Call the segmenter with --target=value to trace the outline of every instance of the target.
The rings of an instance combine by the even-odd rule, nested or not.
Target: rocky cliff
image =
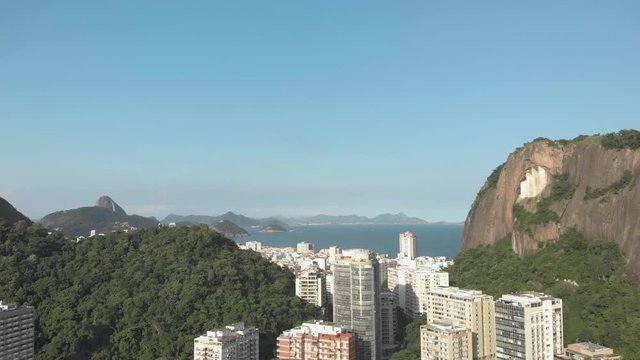
[[[560,234],[573,227],[588,238],[613,240],[617,242],[628,258],[626,273],[636,284],[640,284],[640,183],[640,134],[636,131],[624,131],[603,136],[580,137],[570,141],[553,141],[546,139],[538,139],[518,149],[509,156],[506,162],[491,174],[475,200],[465,222],[462,250],[483,245],[493,244],[511,233],[513,250],[521,255],[533,252],[558,238]]]

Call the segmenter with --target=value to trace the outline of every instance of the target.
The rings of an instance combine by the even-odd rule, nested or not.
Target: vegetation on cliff
[[[623,149],[625,148],[636,149],[640,148],[640,131],[629,129],[625,130],[620,130],[619,132],[606,134],[602,136],[601,141],[602,146],[609,149]]]
[[[519,257],[512,251],[510,236],[492,246],[475,248],[461,252],[455,259],[455,264],[448,269],[452,286],[481,290],[497,299],[504,294],[520,291],[539,291],[561,298],[563,302],[565,343],[588,341],[604,344],[615,349],[629,359],[636,359],[637,343],[640,338],[640,291],[619,274],[625,260],[617,245],[609,241],[588,241],[574,230],[570,230],[557,241],[532,255]],[[392,360],[420,360],[419,326],[427,322],[423,315],[406,327],[405,348],[393,355]]]
[[[600,188],[592,188],[588,185],[584,196],[584,200],[590,200],[600,198],[610,194],[618,194],[632,184],[633,177],[631,171],[627,169],[619,180],[607,186]]]
[[[7,201],[4,198],[0,197],[0,222],[3,221],[10,223],[14,223],[20,221],[24,221],[28,224],[31,224],[31,220],[21,213],[16,209]]]
[[[528,233],[531,237],[533,234],[533,226],[551,223],[558,223],[560,219],[559,215],[549,207],[556,202],[572,199],[575,193],[576,185],[569,182],[567,174],[563,174],[554,178],[552,185],[551,190],[549,195],[539,200],[536,205],[536,211],[533,213],[526,210],[524,206],[518,203],[514,204],[513,209],[513,213],[515,221],[514,228],[519,231]]]
[[[269,360],[274,354],[276,337],[281,331],[308,319],[320,317],[319,310],[294,296],[294,281],[291,273],[264,259],[255,252],[239,250],[233,242],[204,227],[153,228],[127,234],[112,234],[105,237],[86,240],[77,244],[70,243],[59,233],[50,234],[41,227],[12,226],[0,224],[0,298],[34,306],[36,314],[36,351],[38,359],[192,359],[193,339],[209,329],[239,321],[260,327],[261,357]]]
[[[250,234],[246,230],[232,222],[227,220],[221,220],[210,228],[226,237],[236,237],[247,236]]]
[[[534,254],[522,257],[517,256],[511,248],[510,236],[493,246],[475,248],[460,253],[455,259],[455,265],[449,268],[451,285],[466,288],[478,289],[496,297],[517,291],[540,291],[563,299],[565,342],[586,341],[598,342],[614,348],[624,355],[630,356],[635,353],[635,347],[640,336],[640,291],[619,274],[625,260],[616,243],[609,241],[588,241],[573,229],[560,236],[559,240]]]

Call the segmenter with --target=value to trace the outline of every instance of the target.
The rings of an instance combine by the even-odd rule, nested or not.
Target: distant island
[[[283,226],[279,224],[271,224],[263,227],[258,231],[263,232],[272,233],[277,232],[285,232],[289,230]]]

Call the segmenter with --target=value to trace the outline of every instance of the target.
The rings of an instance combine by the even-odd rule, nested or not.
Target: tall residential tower
[[[399,251],[398,258],[404,258],[415,259],[417,255],[417,238],[415,234],[411,232],[407,231],[399,234]]]
[[[357,360],[381,360],[381,325],[380,306],[379,265],[374,254],[362,249],[343,251],[342,255],[337,256],[332,266],[333,278],[333,320],[336,324],[344,327],[357,336]]]

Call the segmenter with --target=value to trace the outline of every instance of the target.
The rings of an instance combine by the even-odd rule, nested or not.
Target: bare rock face
[[[96,207],[99,207],[108,209],[119,215],[123,215],[123,216],[127,215],[125,211],[112,199],[108,196],[101,196],[96,203]]]
[[[511,154],[504,165],[491,176],[478,195],[465,221],[462,249],[493,244],[511,233],[514,252],[523,255],[536,251],[550,241],[555,241],[566,229],[575,228],[589,239],[604,239],[616,241],[629,260],[625,271],[635,283],[640,285],[640,183],[640,149],[608,149],[602,146],[597,136],[565,143],[546,140],[538,140],[528,144]],[[551,194],[558,182],[569,187],[572,191],[563,197]]]

